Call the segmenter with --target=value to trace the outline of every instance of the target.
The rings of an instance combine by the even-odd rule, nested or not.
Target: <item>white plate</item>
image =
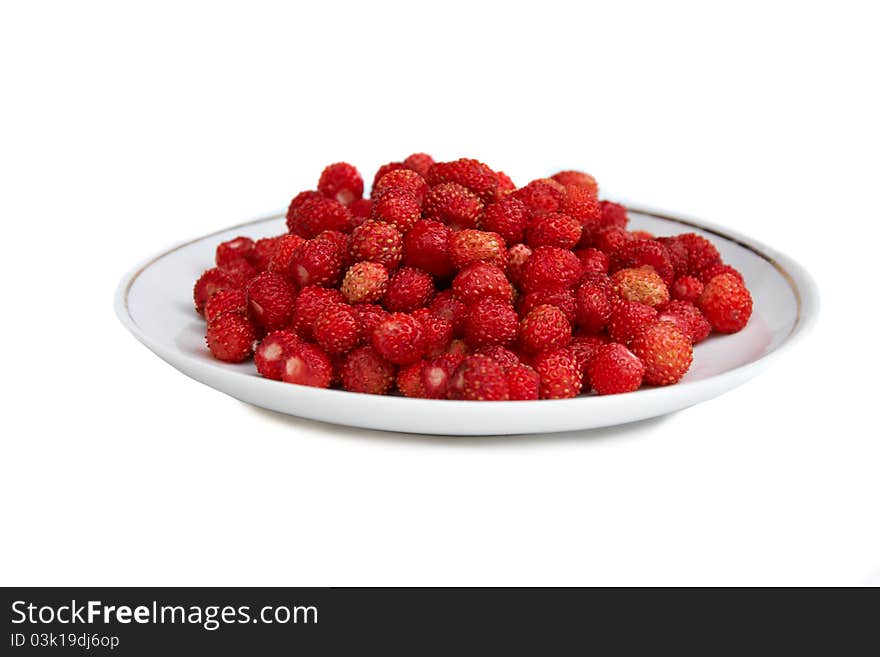
[[[212,358],[204,344],[205,323],[194,311],[190,290],[202,271],[212,265],[216,244],[241,234],[256,238],[283,233],[286,225],[280,215],[252,221],[175,246],[138,266],[123,278],[116,293],[115,306],[120,320],[141,342],[167,362],[190,377],[250,404],[296,416],[364,428],[439,435],[484,435],[538,433],[594,428],[636,421],[677,411],[711,398],[741,384],[763,370],[782,350],[797,341],[815,321],[819,307],[815,283],[800,265],[775,250],[747,238],[706,223],[630,208],[631,227],[662,235],[693,231],[711,238],[725,260],[742,272],[754,299],[754,311],[748,326],[736,335],[712,337],[695,347],[694,364],[678,385],[609,396],[583,395],[575,399],[516,402],[476,402],[410,399],[398,396],[378,396],[307,387],[264,379],[257,374],[252,362],[230,366]]]

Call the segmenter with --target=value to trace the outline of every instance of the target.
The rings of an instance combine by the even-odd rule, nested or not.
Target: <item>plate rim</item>
[[[674,391],[681,392],[713,382],[718,386],[732,380],[734,385],[722,386],[726,391],[751,378],[811,332],[817,322],[820,309],[818,286],[810,273],[795,260],[781,251],[736,231],[708,221],[631,203],[623,203],[633,213],[668,221],[700,230],[735,243],[768,262],[783,278],[792,290],[797,306],[795,322],[790,331],[775,349],[754,361],[696,381],[683,381],[675,385],[646,388],[624,395],[586,395],[565,399],[516,401],[517,406],[540,404],[543,409],[551,405],[571,405],[600,399],[607,404],[628,403],[636,395],[646,402]],[[142,273],[163,258],[194,243],[231,231],[285,218],[285,212],[276,212],[175,243],[156,254],[141,261],[122,276],[114,294],[114,309],[119,320],[142,344],[173,366],[167,348],[146,334],[132,317],[129,306],[129,294],[132,287]],[[475,406],[488,409],[510,406],[510,401],[485,401],[418,399],[399,396],[384,396],[389,400],[394,399],[411,406],[441,404],[450,411],[456,405]],[[226,370],[179,351],[175,351],[172,358],[185,360],[195,369],[211,368],[222,376],[242,376],[243,372]],[[250,377],[254,385],[262,385],[307,387],[244,374]],[[344,395],[343,399],[352,395],[364,396],[360,393],[331,388],[320,390],[326,394]]]

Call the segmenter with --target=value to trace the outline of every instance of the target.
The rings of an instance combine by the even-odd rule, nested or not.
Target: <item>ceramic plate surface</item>
[[[282,215],[257,220],[180,244],[144,262],[122,278],[114,302],[119,319],[138,339],[161,358],[190,377],[247,403],[291,415],[357,427],[404,432],[447,435],[481,435],[540,433],[594,428],[630,422],[673,412],[714,397],[748,380],[769,365],[782,350],[792,344],[814,323],[819,308],[815,282],[800,265],[775,250],[733,232],[699,221],[679,218],[656,212],[630,208],[631,229],[643,229],[660,236],[692,231],[705,235],[717,246],[724,260],[742,272],[754,299],[754,311],[748,326],[738,334],[728,336],[714,335],[695,348],[694,363],[682,382],[676,385],[611,396],[583,395],[575,399],[520,402],[471,402],[411,399],[398,396],[379,396],[312,388],[264,379],[257,374],[252,362],[232,366],[212,359],[204,343],[205,325],[193,308],[192,286],[203,270],[212,266],[216,244],[240,235],[258,238],[283,233],[286,229]]]

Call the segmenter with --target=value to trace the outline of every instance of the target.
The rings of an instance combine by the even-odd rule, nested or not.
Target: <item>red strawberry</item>
[[[484,297],[476,301],[468,307],[468,313],[464,326],[464,339],[471,348],[494,344],[506,345],[512,343],[516,340],[518,327],[518,317],[514,309],[506,301],[492,297]]]
[[[525,316],[535,308],[542,305],[548,304],[556,307],[563,312],[569,324],[575,324],[576,318],[576,302],[574,294],[571,290],[565,289],[543,289],[528,294],[521,298],[518,305],[518,310],[521,316]]]
[[[394,312],[410,312],[416,309],[425,307],[431,300],[436,291],[431,275],[419,269],[403,267],[392,276],[388,284],[387,289],[382,299],[383,306],[388,310]]]
[[[609,201],[605,200],[600,202],[600,225],[604,227],[617,227],[622,229],[626,228],[628,221],[627,210],[623,205]]]
[[[227,312],[216,317],[209,323],[207,328],[206,343],[212,355],[219,360],[232,363],[241,362],[249,358],[252,354],[257,335],[256,329],[252,323],[243,313],[233,312]]]
[[[325,230],[333,230],[345,233],[350,232],[353,226],[351,214],[345,206],[334,199],[319,196],[306,199],[288,218],[288,224],[290,231],[307,239],[313,238]]]
[[[236,289],[226,289],[218,292],[211,296],[205,305],[204,314],[208,323],[221,314],[228,312],[237,312],[244,313],[247,309],[247,296],[244,290]]]
[[[283,235],[282,236],[262,238],[256,241],[254,245],[253,258],[253,264],[259,272],[265,271],[268,267],[279,243]]]
[[[335,355],[347,353],[359,345],[362,338],[362,327],[356,313],[351,306],[344,304],[333,304],[325,308],[316,318],[313,328],[313,334],[318,345],[329,355]]]
[[[560,205],[560,211],[576,220],[582,227],[580,238],[581,247],[589,247],[594,243],[596,234],[602,226],[601,221],[601,207],[598,200],[593,192],[587,188],[576,186],[566,187]]]
[[[657,320],[657,312],[654,308],[637,302],[621,299],[613,303],[608,325],[608,332],[613,340],[622,344],[627,344],[643,329]]]
[[[510,245],[514,244],[523,240],[529,220],[529,211],[523,202],[511,195],[488,205],[479,219],[478,226],[480,230],[497,233]]]
[[[206,270],[196,282],[193,290],[194,304],[197,311],[200,315],[204,315],[206,302],[215,294],[223,290],[234,289],[241,289],[241,283],[232,275],[220,268],[213,268]]]
[[[402,192],[407,192],[412,195],[420,206],[424,199],[430,188],[422,176],[417,172],[407,168],[402,168],[388,172],[379,179],[374,187],[372,195],[374,199],[378,199],[388,191],[393,189]]]
[[[333,374],[332,363],[326,354],[317,346],[301,341],[286,345],[286,355],[281,376],[284,382],[320,388],[325,388],[329,387]]]
[[[585,331],[592,334],[602,331],[607,325],[611,315],[611,306],[606,289],[600,284],[593,282],[584,282],[577,289],[575,293],[576,315],[576,324]]]
[[[249,311],[257,323],[267,330],[276,330],[284,327],[289,323],[293,315],[296,296],[296,289],[288,280],[279,274],[267,271],[260,274],[247,285],[247,299]]]
[[[687,301],[674,300],[665,305],[660,312],[657,320],[670,322],[674,324],[684,333],[688,336],[693,344],[697,344],[709,336],[712,328],[709,322],[695,305]]]
[[[451,289],[439,292],[435,297],[430,306],[431,311],[451,324],[454,336],[463,336],[464,324],[467,314],[467,306],[463,303],[455,298]]]
[[[504,369],[490,357],[478,355],[473,355],[465,358],[456,370],[448,387],[449,399],[466,400],[493,401],[501,401],[509,399],[509,391]]]
[[[426,348],[426,339],[420,322],[410,315],[402,313],[392,313],[375,328],[371,336],[371,342],[378,354],[394,364],[403,365],[411,364],[419,359],[424,355]]]
[[[672,283],[674,276],[674,271],[668,251],[662,244],[654,240],[631,239],[618,247],[610,256],[610,269],[612,273],[622,269],[633,268],[638,268],[646,265],[651,266],[667,285]]]
[[[404,396],[412,398],[426,398],[427,396],[422,380],[422,372],[425,366],[425,360],[420,360],[412,364],[401,368],[397,371],[396,384],[398,389]]]
[[[392,162],[380,166],[375,175],[373,180],[372,187],[371,196],[375,198],[382,189],[377,189],[380,180],[388,173],[395,170],[406,169],[406,166],[401,162]]]
[[[342,293],[348,301],[354,304],[377,302],[383,297],[388,286],[389,277],[387,271],[383,265],[375,262],[364,261],[355,263],[346,271],[340,288]]]
[[[481,347],[473,353],[488,356],[493,359],[506,369],[520,363],[520,359],[514,352],[507,348],[498,344],[494,344]]]
[[[643,330],[634,337],[630,344],[631,351],[641,360],[645,367],[644,382],[654,385],[668,385],[678,382],[688,370],[693,358],[691,339],[670,322],[656,322]]]
[[[565,190],[564,186],[551,179],[539,179],[532,181],[523,187],[513,192],[512,196],[521,201],[531,213],[542,212],[555,212],[559,211],[563,194]]]
[[[545,246],[535,249],[523,268],[522,277],[522,287],[527,292],[533,292],[538,290],[551,288],[555,289],[572,287],[580,277],[580,262],[575,254],[567,250],[549,246]]]
[[[536,371],[531,367],[525,364],[518,362],[504,369],[509,393],[509,399],[518,401],[535,400],[539,399],[540,382],[540,378]]]
[[[342,303],[346,300],[338,290],[323,288],[315,286],[310,286],[302,289],[296,298],[291,326],[302,339],[313,340],[313,327],[316,319],[327,306],[338,303]]]
[[[453,268],[449,252],[452,230],[441,222],[429,220],[420,220],[405,235],[403,239],[403,261],[405,265],[421,269],[439,278],[446,278],[452,275]]]
[[[576,397],[580,393],[582,386],[582,375],[572,350],[565,348],[545,351],[536,356],[534,360],[535,368],[541,380],[539,395],[541,399],[559,399]]]
[[[271,332],[261,341],[254,355],[255,364],[258,371],[263,377],[275,380],[281,380],[286,359],[289,354],[289,348],[300,341],[296,334],[287,330]]]
[[[609,258],[601,251],[594,248],[585,248],[575,252],[581,263],[581,271],[584,273],[596,273],[607,274],[609,266]]]
[[[582,226],[578,221],[567,214],[556,212],[536,213],[526,231],[526,243],[534,249],[543,246],[553,246],[565,249],[572,249],[579,242],[583,230]]]
[[[348,205],[353,201],[363,196],[364,184],[362,177],[355,167],[345,162],[328,165],[323,171],[318,182],[318,191],[326,197],[333,199],[344,205]]]
[[[461,269],[475,262],[486,262],[504,269],[507,263],[507,250],[503,239],[497,234],[471,229],[466,229],[454,233],[451,237],[449,251],[451,260],[454,267]]]
[[[675,238],[678,242],[684,245],[688,253],[688,274],[697,276],[701,270],[710,266],[721,262],[721,257],[716,247],[707,239],[695,233],[689,233],[680,235]]]
[[[642,385],[645,368],[641,360],[622,344],[616,343],[609,343],[599,348],[590,360],[587,366],[587,377],[591,386],[599,395],[617,394],[635,391]]]
[[[247,237],[238,237],[222,243],[217,246],[215,256],[215,261],[218,266],[224,266],[241,259],[253,264],[255,260],[254,241]]]
[[[465,356],[460,354],[443,354],[426,363],[423,367],[421,373],[423,389],[427,398],[436,399],[446,399],[449,383]]]
[[[600,229],[594,236],[594,247],[608,255],[612,254],[626,243],[633,240],[631,234],[623,228],[618,226],[612,226]]]
[[[532,249],[524,244],[515,244],[508,249],[508,262],[507,271],[510,281],[517,286],[522,286],[523,272],[526,263],[532,254]]]
[[[611,277],[615,290],[621,297],[630,301],[636,301],[654,307],[662,305],[669,301],[669,291],[663,279],[651,267],[634,269],[622,269],[615,272]]]
[[[476,226],[485,206],[478,196],[462,186],[455,183],[445,183],[433,187],[424,198],[424,218],[440,221],[454,229],[472,228]]]
[[[750,293],[743,283],[734,274],[724,273],[715,276],[707,283],[697,305],[715,330],[724,333],[735,333],[745,327],[752,313],[753,302]]]
[[[403,234],[410,230],[421,217],[421,204],[415,195],[404,189],[396,188],[390,188],[385,191],[372,203],[371,218],[378,221],[382,221],[395,227]],[[394,171],[391,175],[399,172]]]
[[[592,192],[593,196],[598,196],[598,184],[595,178],[588,173],[572,170],[566,170],[554,174],[551,178],[565,187],[573,186],[582,187]]]
[[[316,238],[307,241],[301,245],[293,255],[290,266],[292,278],[300,288],[313,285],[328,287],[337,285],[342,273],[345,264],[343,260],[344,252],[340,250],[340,245],[329,239],[322,239]]]
[[[569,347],[576,359],[579,370],[583,375],[586,374],[588,364],[592,358],[606,342],[604,338],[593,335],[577,335],[572,337]],[[588,387],[587,382],[585,380],[585,387]]]
[[[703,290],[703,284],[698,278],[691,276],[686,275],[677,277],[669,289],[670,295],[673,299],[694,302],[699,298]]]
[[[364,336],[369,336],[377,326],[389,316],[389,313],[383,309],[380,305],[371,303],[360,303],[352,306],[363,328]]]
[[[370,346],[362,346],[349,353],[342,368],[342,384],[345,389],[352,392],[383,395],[387,393],[394,382],[396,369],[394,365],[383,358]]]
[[[497,180],[496,199],[501,199],[507,196],[511,193],[516,190],[516,185],[508,175],[502,171],[495,172]]]
[[[745,284],[744,278],[740,272],[732,266],[718,262],[705,267],[698,272],[697,277],[704,285],[716,276],[724,273],[733,275],[744,284]]]
[[[519,328],[519,341],[522,348],[531,353],[537,353],[548,350],[552,350],[567,346],[571,338],[571,326],[562,311],[557,307],[550,305],[541,305],[530,312],[521,322]]]
[[[490,296],[510,302],[512,294],[512,288],[503,271],[496,266],[478,261],[462,269],[453,280],[452,289],[456,299],[468,305],[481,298]]]
[[[451,343],[453,336],[453,326],[449,321],[439,316],[431,310],[427,308],[421,308],[412,312],[412,316],[420,322],[425,338],[425,352],[428,357],[434,357],[444,353]]]
[[[290,202],[286,216],[286,222],[289,231],[293,232],[294,218],[296,212],[309,200],[323,198],[319,191],[309,190],[298,193]]]
[[[352,222],[354,228],[360,225],[371,216],[372,212],[373,201],[370,199],[356,199],[349,204],[348,208],[352,216]]]
[[[368,220],[356,228],[352,234],[349,249],[350,256],[355,262],[364,261],[373,261],[384,265],[389,272],[394,271],[398,266],[402,258],[403,236],[398,230],[389,224],[373,220]]]
[[[684,242],[680,241],[677,237],[658,237],[657,241],[661,243],[666,249],[670,257],[675,276],[680,277],[688,274],[688,250]]]
[[[415,153],[404,159],[403,164],[409,169],[416,172],[423,177],[427,176],[428,171],[435,163],[434,159],[429,155],[425,153]]]
[[[304,244],[306,240],[298,235],[290,233],[279,237],[275,241],[272,255],[266,268],[270,271],[280,274],[289,278],[293,278],[293,259],[299,248]]]
[[[486,165],[476,160],[470,159],[461,159],[451,162],[437,162],[428,170],[426,178],[429,185],[435,187],[444,183],[456,183],[466,188],[476,195],[485,203],[495,200],[498,180],[494,172]]]

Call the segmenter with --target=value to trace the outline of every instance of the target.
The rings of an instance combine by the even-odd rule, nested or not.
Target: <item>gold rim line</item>
[[[716,236],[738,245],[756,255],[774,267],[786,281],[794,294],[797,307],[796,320],[786,339],[793,334],[802,321],[802,315],[803,303],[799,287],[791,274],[772,256],[745,242],[722,231],[707,227],[696,222],[653,211],[639,209],[635,207],[627,207],[628,211],[638,215],[648,216],[690,227]],[[133,323],[137,324],[130,312],[129,303],[129,294],[132,287],[138,278],[144,271],[163,258],[195,243],[230,231],[284,218],[285,214],[275,214],[234,225],[197,237],[177,245],[155,256],[143,264],[132,274],[123,291],[123,305],[129,317]]]

